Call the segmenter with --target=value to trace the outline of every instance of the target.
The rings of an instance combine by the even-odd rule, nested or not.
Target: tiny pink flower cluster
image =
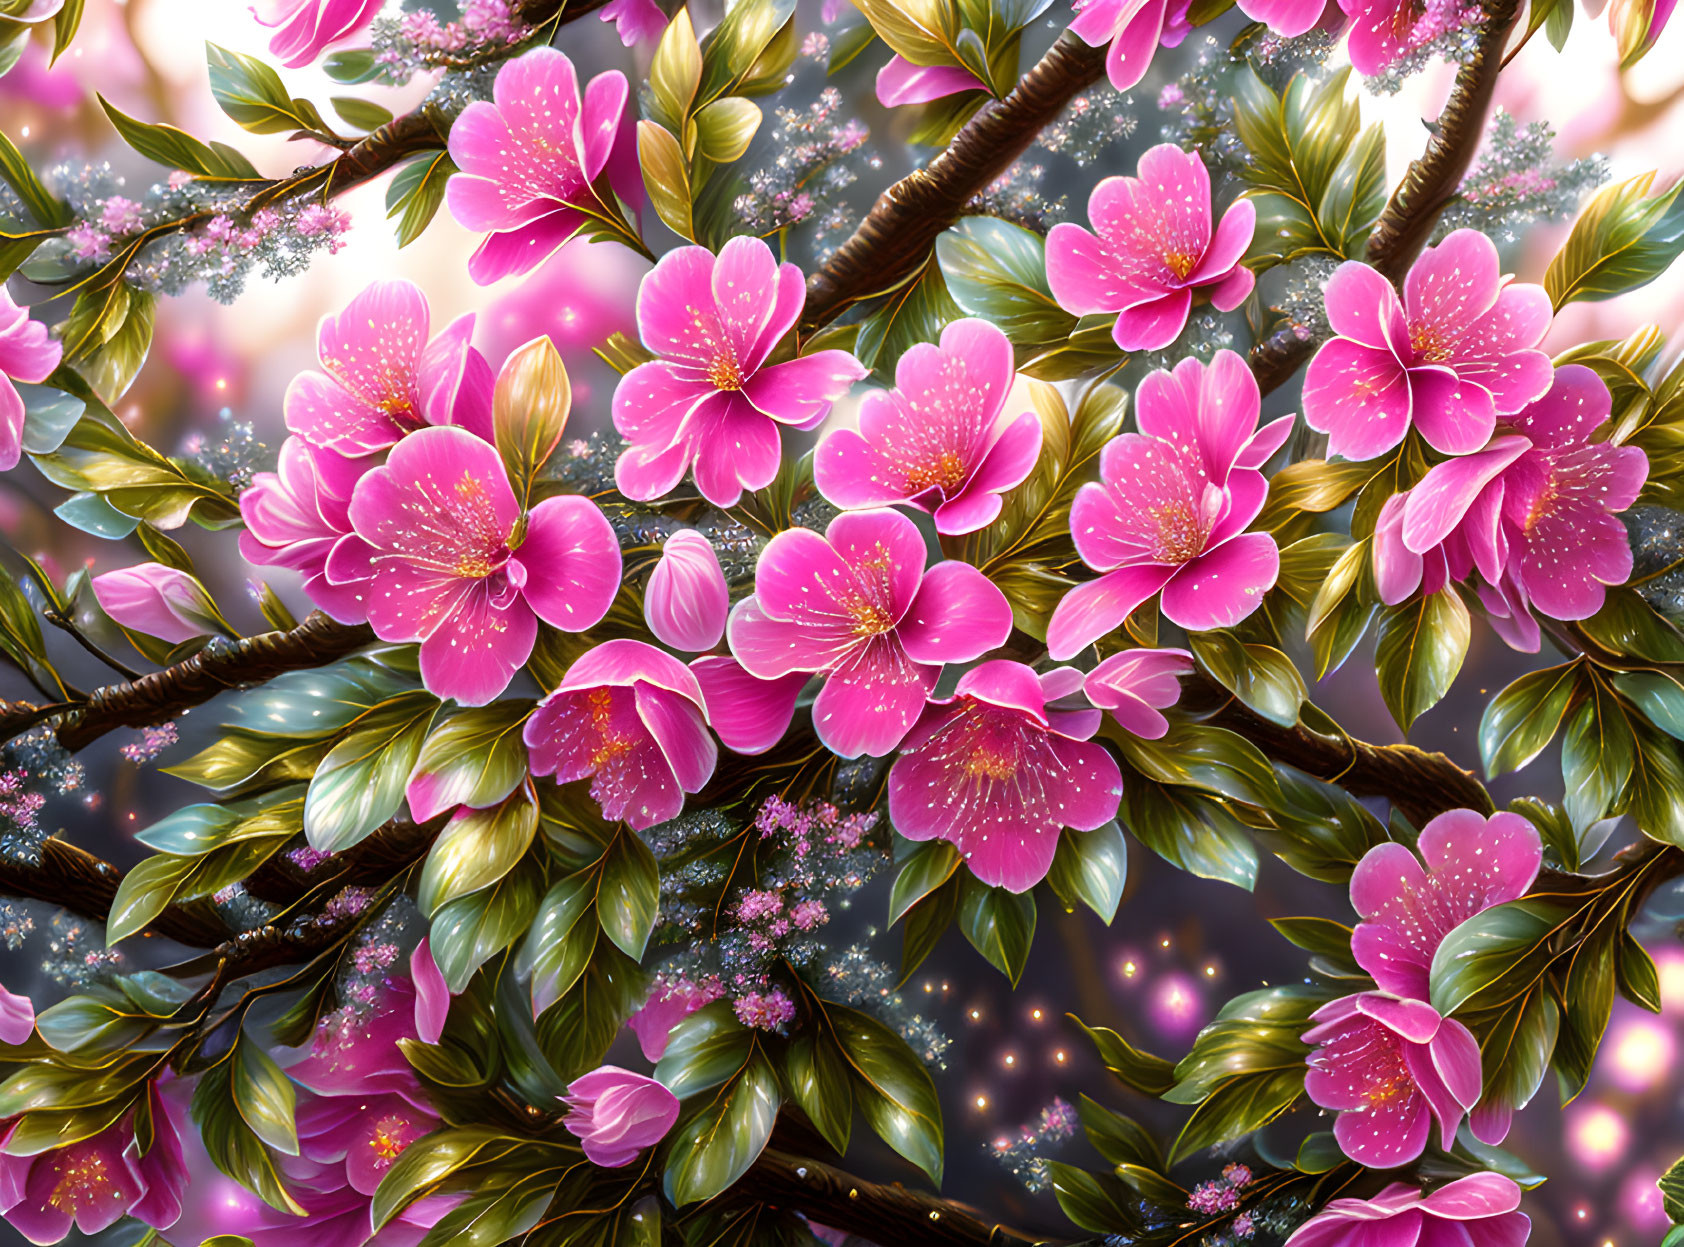
[[[1539,286],[1505,283],[1493,242],[1474,230],[1458,230],[1424,253],[1405,279],[1402,296],[1374,269],[1355,261],[1343,264],[1326,286],[1326,307],[1336,335],[1311,361],[1302,398],[1306,423],[1329,436],[1329,452],[1353,459],[1372,459],[1397,447],[1412,429],[1445,457],[1417,485],[1387,500],[1374,533],[1375,582],[1382,601],[1393,605],[1479,573],[1478,589],[1495,629],[1518,650],[1537,651],[1541,633],[1533,611],[1564,621],[1588,618],[1602,607],[1607,586],[1623,583],[1632,569],[1631,547],[1617,513],[1633,504],[1648,475],[1643,451],[1602,440],[1613,400],[1596,373],[1578,364],[1555,369],[1539,347],[1552,319],[1550,299]]]

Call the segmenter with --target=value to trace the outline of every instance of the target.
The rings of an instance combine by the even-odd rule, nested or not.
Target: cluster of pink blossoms
[[[1419,1158],[1437,1121],[1442,1145],[1448,1149],[1465,1114],[1476,1137],[1493,1145],[1506,1137],[1514,1104],[1481,1101],[1481,1061],[1477,1042],[1461,1022],[1441,1016],[1430,1003],[1429,969],[1441,943],[1454,928],[1488,908],[1526,895],[1542,863],[1541,839],[1530,822],[1510,812],[1485,817],[1465,808],[1437,816],[1420,832],[1417,855],[1402,844],[1388,843],[1370,849],[1352,874],[1351,903],[1363,920],[1353,933],[1352,952],[1359,965],[1374,978],[1377,990],[1336,999],[1312,1015],[1317,1025],[1302,1037],[1315,1047],[1305,1088],[1314,1103],[1337,1112],[1333,1134],[1348,1157],[1372,1168],[1389,1168]]]
[[[1533,611],[1564,621],[1587,618],[1602,608],[1606,586],[1623,583],[1633,567],[1629,541],[1617,514],[1633,504],[1648,474],[1643,451],[1599,440],[1612,410],[1609,389],[1593,371],[1577,364],[1555,369],[1539,347],[1552,319],[1550,300],[1541,287],[1504,282],[1493,242],[1477,231],[1459,230],[1425,252],[1405,279],[1402,298],[1380,274],[1360,261],[1343,264],[1326,286],[1326,307],[1336,336],[1320,349],[1307,371],[1303,401],[1306,423],[1328,434],[1330,452],[1354,459],[1372,459],[1397,447],[1412,429],[1445,457],[1416,486],[1387,500],[1374,533],[1375,576],[1381,599],[1391,605],[1479,573],[1479,593],[1499,634],[1520,650],[1536,651],[1540,632]]]

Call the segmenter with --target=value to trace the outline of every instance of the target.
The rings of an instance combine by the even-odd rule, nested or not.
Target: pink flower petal
[[[813,705],[813,726],[822,743],[841,758],[883,757],[894,751],[915,723],[936,681],[936,669],[913,662],[895,636],[886,634],[856,647],[830,672]]]
[[[564,207],[549,212],[527,224],[505,231],[488,234],[470,258],[468,268],[469,275],[478,285],[489,285],[510,276],[518,276],[533,270],[575,237],[586,222],[584,215],[571,207]]]
[[[418,1037],[425,1043],[436,1044],[442,1035],[450,1007],[450,994],[444,978],[431,952],[429,939],[424,937],[413,952],[410,963],[411,977],[416,988],[415,1007],[415,1025]]]
[[[697,652],[712,650],[723,637],[729,611],[729,591],[717,557],[710,542],[695,530],[682,530],[666,540],[659,561],[651,573],[645,593],[644,608],[646,622],[659,640],[675,649]]]
[[[770,680],[757,679],[732,658],[706,657],[695,660],[690,666],[703,692],[709,724],[727,747],[740,754],[760,754],[775,745],[788,730],[798,698],[809,677],[803,671]]]
[[[1491,439],[1496,423],[1494,403],[1489,392],[1470,382],[1461,380],[1453,373],[1434,368],[1416,368],[1409,372],[1413,423],[1430,445],[1443,454],[1466,455],[1479,449]]]
[[[984,85],[966,68],[956,65],[916,66],[897,54],[890,59],[879,72],[876,81],[876,96],[884,107],[896,107],[909,104],[925,103],[950,95],[970,90],[984,89]]]
[[[1188,288],[1172,291],[1153,301],[1139,304],[1120,311],[1112,333],[1115,341],[1123,351],[1148,351],[1165,349],[1179,337],[1186,324],[1191,306],[1191,292]]]
[[[1049,654],[1056,661],[1066,661],[1096,641],[1119,628],[1131,613],[1161,590],[1180,568],[1151,564],[1124,567],[1072,588],[1058,603],[1049,622],[1047,636]]]
[[[896,632],[912,661],[935,665],[973,661],[989,651],[1004,645],[1012,630],[1012,611],[1003,593],[976,568],[956,560],[945,561],[928,570]]]
[[[1483,232],[1461,228],[1422,253],[1405,278],[1403,292],[1406,312],[1411,325],[1430,325],[1436,335],[1452,341],[1484,317],[1497,301],[1500,285],[1500,264],[1495,244]]]
[[[522,590],[525,599],[542,620],[565,631],[580,632],[594,626],[607,612],[618,591],[622,566],[617,538],[602,511],[586,497],[567,495],[546,498],[529,513],[525,538],[516,554],[529,575]]]
[[[1311,428],[1329,434],[1328,452],[1357,462],[1374,458],[1399,445],[1411,424],[1411,377],[1387,348],[1376,349],[1345,338],[1334,338],[1322,346],[1306,370],[1302,399],[1304,419]]]
[[[744,396],[760,410],[782,423],[805,429],[812,429],[829,414],[831,406],[868,372],[850,353],[838,350],[825,350],[760,369],[743,387]]]
[[[1267,591],[1273,587],[1279,570],[1279,553],[1273,537],[1264,533],[1245,533],[1202,554],[1176,571],[1164,587],[1160,606],[1165,618],[1192,632],[1232,626],[1255,611]]]
[[[1409,491],[1403,511],[1402,538],[1404,546],[1414,553],[1423,553],[1442,543],[1466,515],[1481,492],[1506,468],[1530,448],[1531,443],[1523,437],[1502,436],[1496,438],[1482,451],[1436,465],[1419,484]]]

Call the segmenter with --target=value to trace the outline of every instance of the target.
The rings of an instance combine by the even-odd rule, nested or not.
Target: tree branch
[[[1032,1247],[1056,1241],[1034,1237],[985,1219],[966,1206],[900,1186],[867,1182],[826,1164],[768,1148],[730,1192],[799,1212],[813,1220],[882,1245],[929,1247]]]
[[[1098,80],[1103,72],[1106,48],[1094,48],[1067,32],[1035,64],[1006,98],[985,104],[962,128],[943,152],[887,189],[847,241],[809,279],[802,325],[809,331],[823,326],[860,301],[893,289],[913,275],[927,257],[938,235],[958,219],[969,202],[1012,165],[1045,125],[1055,120],[1075,95]]]
[[[1468,807],[1489,815],[1495,808],[1490,795],[1478,778],[1441,753],[1425,751],[1407,744],[1377,745],[1345,735],[1332,736],[1314,732],[1302,723],[1287,729],[1252,712],[1213,679],[1200,675],[1183,679],[1183,701],[1191,708],[1212,707],[1206,720],[1243,736],[1274,761],[1284,763],[1325,782],[1336,783],[1354,796],[1386,798],[1418,827],[1446,810]]]
[[[65,841],[51,837],[39,845],[33,862],[11,852],[0,854],[0,892],[51,903],[92,921],[105,924],[124,873],[116,866]],[[228,940],[232,934],[212,905],[204,900],[168,906],[147,928],[151,932],[193,947],[211,947]]]

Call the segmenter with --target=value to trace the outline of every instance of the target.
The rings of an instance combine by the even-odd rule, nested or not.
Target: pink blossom
[[[0,1044],[15,1045],[24,1043],[34,1031],[35,1014],[31,998],[13,993],[0,986]]]
[[[686,794],[700,791],[712,774],[718,753],[703,716],[701,690],[690,670],[670,655],[641,641],[619,639],[593,647],[571,665],[560,685],[541,702],[523,731],[534,775],[553,775],[559,784],[590,777],[590,793],[608,820],[622,819],[638,831],[678,816]]]
[[[89,222],[79,221],[67,231],[64,237],[75,257],[84,260],[103,260],[109,256],[109,236]],[[189,249],[194,240],[189,240]]]
[[[113,234],[121,235],[137,229],[141,223],[141,209],[138,203],[123,196],[116,195],[105,201],[101,213],[101,225]]]
[[[217,610],[200,582],[189,573],[157,563],[145,563],[95,576],[90,583],[103,611],[125,628],[177,644],[223,630]]]
[[[429,1045],[438,1043],[447,1020],[450,1006],[450,992],[445,979],[431,951],[429,938],[424,936],[413,952],[410,961],[410,976],[415,989],[415,1005],[414,1022],[418,1038]]]
[[[652,0],[610,0],[601,13],[598,20],[615,22],[617,34],[624,46],[631,47],[636,44],[657,41],[667,26],[667,17],[661,7]]]
[[[1612,399],[1604,382],[1589,367],[1570,365],[1557,369],[1547,394],[1504,421],[1500,433],[1482,451],[1437,465],[1412,489],[1389,500],[1375,535],[1376,582],[1383,601],[1399,603],[1421,586],[1433,592],[1448,579],[1461,579],[1476,567],[1486,581],[1484,596],[1496,615],[1531,633],[1530,650],[1538,645],[1531,607],[1554,619],[1587,619],[1603,607],[1606,586],[1623,583],[1633,569],[1627,530],[1615,516],[1634,502],[1647,477],[1648,461],[1642,449],[1593,440],[1609,419]]]
[[[468,230],[489,232],[469,261],[469,275],[481,285],[530,271],[574,237],[588,222],[587,214],[618,210],[603,207],[594,188],[600,174],[609,169],[622,133],[628,89],[624,74],[612,70],[593,77],[581,94],[573,62],[559,50],[539,46],[502,66],[493,85],[493,100],[471,102],[451,127],[448,153],[462,172],[450,178],[445,197],[453,217]]]
[[[183,1161],[178,1110],[153,1082],[146,1086],[153,1136],[151,1145],[142,1156],[135,1135],[134,1110],[93,1136],[60,1148],[29,1155],[0,1152],[0,1214],[32,1243],[55,1243],[66,1237],[73,1226],[83,1234],[97,1234],[128,1215],[158,1230],[170,1227],[180,1216],[188,1175]],[[6,1131],[7,1144],[17,1128]]]
[[[1248,17],[1265,24],[1278,35],[1289,38],[1304,34],[1319,22],[1327,6],[1327,0],[1241,0],[1238,6]]]
[[[944,839],[955,845],[979,881],[1021,893],[1043,880],[1051,866],[1062,827],[1093,831],[1116,817],[1123,785],[1118,765],[1106,748],[1090,741],[1101,720],[1097,710],[1051,710],[1047,706],[1081,688],[1081,673],[1066,667],[1040,675],[1021,663],[994,659],[962,675],[953,697],[932,701],[905,742],[889,774],[889,809],[894,828],[909,840]]]
[[[1116,91],[1128,91],[1144,77],[1159,46],[1177,46],[1191,28],[1187,18],[1188,0],[1075,0],[1076,15],[1068,29],[1093,48],[1109,44],[1106,60],[1107,76]]]
[[[252,10],[258,22],[264,26],[280,28],[270,41],[269,51],[287,67],[300,68],[313,62],[332,44],[352,37],[370,25],[381,9],[384,0],[259,0]]]
[[[323,1097],[358,1097],[392,1094],[420,1106],[427,1104],[410,1063],[399,1046],[399,1040],[419,1038],[418,1023],[427,1009],[416,983],[404,975],[393,975],[379,982],[369,1005],[346,1004],[320,1018],[307,1055],[287,1069],[291,1079]]]
[[[406,281],[378,281],[365,288],[337,315],[324,316],[318,331],[318,355],[325,372],[305,371],[294,378],[282,399],[287,428],[313,445],[353,457],[367,455],[394,445],[407,433],[430,425],[459,425],[490,440],[490,400],[493,378],[488,365],[470,345],[475,317],[465,313],[429,341],[430,309],[421,289]]]
[[[637,1038],[643,1057],[652,1062],[659,1061],[666,1051],[672,1029],[685,1018],[719,997],[722,993],[717,985],[699,985],[684,979],[669,982],[659,981],[646,1002],[626,1023]]]
[[[1100,482],[1083,484],[1072,507],[1071,527],[1078,554],[1102,576],[1071,589],[1057,605],[1048,627],[1049,652],[1062,662],[1122,624],[1129,614],[1162,590],[1161,610],[1172,622],[1192,632],[1234,625],[1254,611],[1278,574],[1278,548],[1269,534],[1243,532],[1262,509],[1269,485],[1259,470],[1286,438],[1293,418],[1283,417],[1258,430],[1260,392],[1244,360],[1231,351],[1219,351],[1208,368],[1193,358],[1143,379],[1136,396],[1138,432],[1115,437],[1100,453]]]
[[[1333,1200],[1319,1213],[1301,1224],[1288,1240],[1289,1247],[1346,1247],[1360,1240],[1363,1247],[1523,1247],[1529,1235],[1530,1219],[1518,1210],[1522,1193],[1515,1181],[1494,1172],[1482,1172],[1465,1176],[1427,1193],[1402,1183],[1392,1183],[1370,1200],[1347,1198]]]
[[[26,410],[23,399],[13,382],[41,383],[56,369],[62,356],[62,345],[50,338],[46,324],[30,318],[28,309],[17,304],[6,290],[0,285],[0,472],[17,466],[21,458]]]
[[[781,739],[792,721],[797,699],[808,681],[808,672],[800,671],[772,679],[761,679],[751,674],[734,658],[712,656],[693,660],[691,669],[701,687],[710,725],[726,746],[738,754],[753,755],[767,751]]]
[[[338,585],[367,578],[368,620],[383,641],[420,642],[420,671],[428,690],[466,705],[483,705],[501,693],[532,652],[538,618],[564,631],[580,632],[597,624],[617,593],[621,567],[617,539],[596,504],[578,495],[551,496],[523,516],[496,449],[463,429],[444,427],[413,432],[395,447],[386,462],[357,481],[348,514],[359,541],[336,544],[328,564],[328,578]]]
[[[1340,0],[1340,7],[1351,20],[1347,46],[1352,66],[1367,77],[1381,74],[1435,39],[1483,18],[1481,6],[1468,0]]]
[[[805,285],[798,267],[778,263],[766,243],[751,236],[736,236],[715,255],[702,246],[681,247],[666,253],[639,286],[637,317],[642,344],[662,358],[640,365],[622,377],[612,401],[615,426],[631,445],[616,466],[620,491],[637,501],[658,498],[671,491],[693,465],[697,489],[716,506],[735,506],[742,491],[764,488],[775,478],[781,461],[779,425],[811,430],[827,416],[831,404],[867,371],[847,352],[831,349],[769,365],[768,356],[796,324],[805,302]]]
[[[714,649],[724,635],[729,609],[729,589],[717,557],[709,540],[694,530],[681,530],[667,539],[655,569],[651,572],[644,596],[644,617],[652,633],[663,643],[675,649],[696,653]]]
[[[1440,1126],[1440,1143],[1448,1151],[1465,1112],[1477,1103],[1482,1085],[1479,1045],[1459,1021],[1442,1017],[1426,1002],[1371,992],[1345,996],[1320,1008],[1311,1018],[1316,1024],[1302,1039],[1317,1048],[1308,1059],[1306,1091],[1315,1105],[1338,1112],[1333,1131],[1345,1155],[1371,1168],[1387,1168],[1411,1162],[1423,1153],[1435,1118]]]
[[[881,69],[876,79],[875,88],[878,100],[885,108],[928,102],[951,95],[974,90],[986,90],[987,86],[970,70],[961,65],[916,65],[896,53]]]
[[[1041,421],[1032,410],[1005,417],[1008,396],[1015,379],[1012,345],[1003,332],[984,320],[961,319],[943,329],[939,345],[919,343],[905,352],[896,365],[896,389],[870,391],[862,404],[859,430],[838,429],[821,441],[814,462],[815,483],[829,502],[848,510],[903,502],[933,512],[938,532],[954,535],[976,531],[992,523],[1002,510],[1001,494],[1020,485],[1035,467],[1043,440]]]
[[[240,509],[246,526],[239,539],[241,555],[253,565],[285,567],[304,575],[304,590],[313,603],[341,622],[352,623],[365,621],[364,580],[335,585],[326,577],[326,567],[336,545],[352,537],[349,506],[356,482],[374,465],[371,458],[348,458],[333,451],[314,447],[299,437],[288,437],[281,447],[276,473],[258,472],[240,498]]]
[[[1090,195],[1088,210],[1096,234],[1069,221],[1055,225],[1047,237],[1046,274],[1053,296],[1064,309],[1077,315],[1117,312],[1113,340],[1124,351],[1160,350],[1177,340],[1189,318],[1194,290],[1206,288],[1212,304],[1223,312],[1237,307],[1251,293],[1255,275],[1241,263],[1255,231],[1256,208],[1244,198],[1231,205],[1214,228],[1210,178],[1200,155],[1163,143],[1141,155],[1137,177],[1116,176],[1101,180]]]
[[[925,541],[913,522],[895,511],[843,513],[831,522],[824,537],[800,527],[777,534],[762,552],[756,571],[756,593],[736,606],[729,625],[730,650],[750,675],[769,680],[799,672],[823,673],[828,677],[813,706],[813,726],[824,745],[842,757],[885,756],[913,726],[945,662],[968,662],[1005,643],[1011,628],[1010,608],[1000,590],[969,564],[947,560],[924,573]]]
[[[1329,434],[1328,451],[1352,460],[1372,459],[1398,445],[1412,426],[1440,453],[1464,456],[1488,442],[1499,416],[1515,414],[1550,388],[1551,362],[1537,346],[1552,322],[1550,297],[1538,285],[1504,284],[1494,243],[1476,230],[1458,230],[1422,254],[1405,279],[1402,299],[1381,273],[1358,261],[1343,263],[1328,282],[1325,294],[1327,313],[1336,335],[1321,348],[1307,369],[1302,402],[1308,426]]]
[[[630,1164],[640,1151],[659,1142],[676,1122],[680,1101],[658,1081],[616,1066],[605,1065],[572,1081],[563,1100],[569,1111],[562,1124],[580,1139],[585,1155],[594,1164],[610,1169]]]
[[[1084,679],[1084,692],[1093,705],[1109,711],[1119,725],[1136,736],[1148,739],[1159,739],[1167,733],[1168,721],[1159,711],[1178,702],[1181,689],[1179,677],[1195,670],[1195,664],[1189,652],[1177,649],[1132,649],[1103,659]]]
[[[780,987],[766,992],[751,991],[740,997],[733,1003],[733,1012],[740,1023],[747,1027],[769,1031],[775,1031],[793,1021],[796,1015],[794,1003]]]

